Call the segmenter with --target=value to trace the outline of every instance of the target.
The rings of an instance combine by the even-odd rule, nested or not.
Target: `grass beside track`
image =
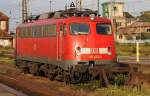
[[[12,48],[7,47],[5,48],[0,47],[0,63],[3,64],[15,64],[14,57],[12,57],[14,53],[14,49]]]
[[[117,42],[116,46],[117,56],[136,56],[136,44],[118,44]],[[150,49],[149,51],[150,47],[150,43],[144,43],[146,44],[141,44],[139,45],[140,49],[140,56],[147,57],[147,56],[150,57]]]
[[[71,87],[75,90],[84,90],[91,91],[93,95],[89,95],[91,96],[100,96],[98,95],[96,94],[102,94],[104,95],[99,95],[102,96],[150,96],[150,90],[146,90],[144,89],[138,90],[137,88],[133,88],[121,87],[113,86],[109,88],[100,88],[98,84],[97,85],[89,84],[76,84],[78,85],[74,85]]]
[[[15,62],[13,58],[5,57],[1,57],[0,55],[0,63],[3,64],[15,64]]]
[[[96,91],[104,93],[105,96],[150,96],[150,91],[146,90],[138,90],[135,88],[130,88],[116,87],[111,87],[111,88],[97,89]]]
[[[14,51],[14,49],[9,47],[4,47],[6,48],[0,47],[0,52],[8,51],[6,52],[10,51]]]

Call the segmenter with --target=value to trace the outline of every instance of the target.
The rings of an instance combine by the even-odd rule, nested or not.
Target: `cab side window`
[[[63,26],[63,35],[66,35],[67,34],[66,25],[65,23]]]
[[[60,31],[63,31],[63,25],[60,25]]]

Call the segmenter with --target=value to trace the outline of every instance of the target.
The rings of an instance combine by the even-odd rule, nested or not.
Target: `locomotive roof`
[[[45,19],[35,20],[25,23],[19,25],[18,27],[32,26],[36,25],[51,24],[61,23],[62,21],[62,23],[65,22],[70,22],[68,21],[75,22],[103,22],[110,23],[111,21],[111,20],[106,18],[100,17],[95,17],[95,19],[94,20],[90,20],[90,17],[68,17],[70,18],[65,18],[57,19],[53,18],[49,19]]]

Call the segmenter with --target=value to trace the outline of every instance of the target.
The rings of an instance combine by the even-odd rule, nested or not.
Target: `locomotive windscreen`
[[[88,34],[90,29],[88,24],[82,23],[73,23],[70,25],[71,33],[77,35],[84,34]]]
[[[96,26],[96,30],[97,34],[110,35],[112,34],[111,24],[99,24],[99,22]]]

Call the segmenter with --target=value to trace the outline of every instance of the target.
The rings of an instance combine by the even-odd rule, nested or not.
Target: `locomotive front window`
[[[97,34],[110,35],[112,34],[111,24],[97,24],[96,26],[96,30]]]
[[[71,33],[77,35],[84,34],[88,34],[89,32],[89,25],[88,24],[80,23],[72,23],[70,26],[71,30]]]

